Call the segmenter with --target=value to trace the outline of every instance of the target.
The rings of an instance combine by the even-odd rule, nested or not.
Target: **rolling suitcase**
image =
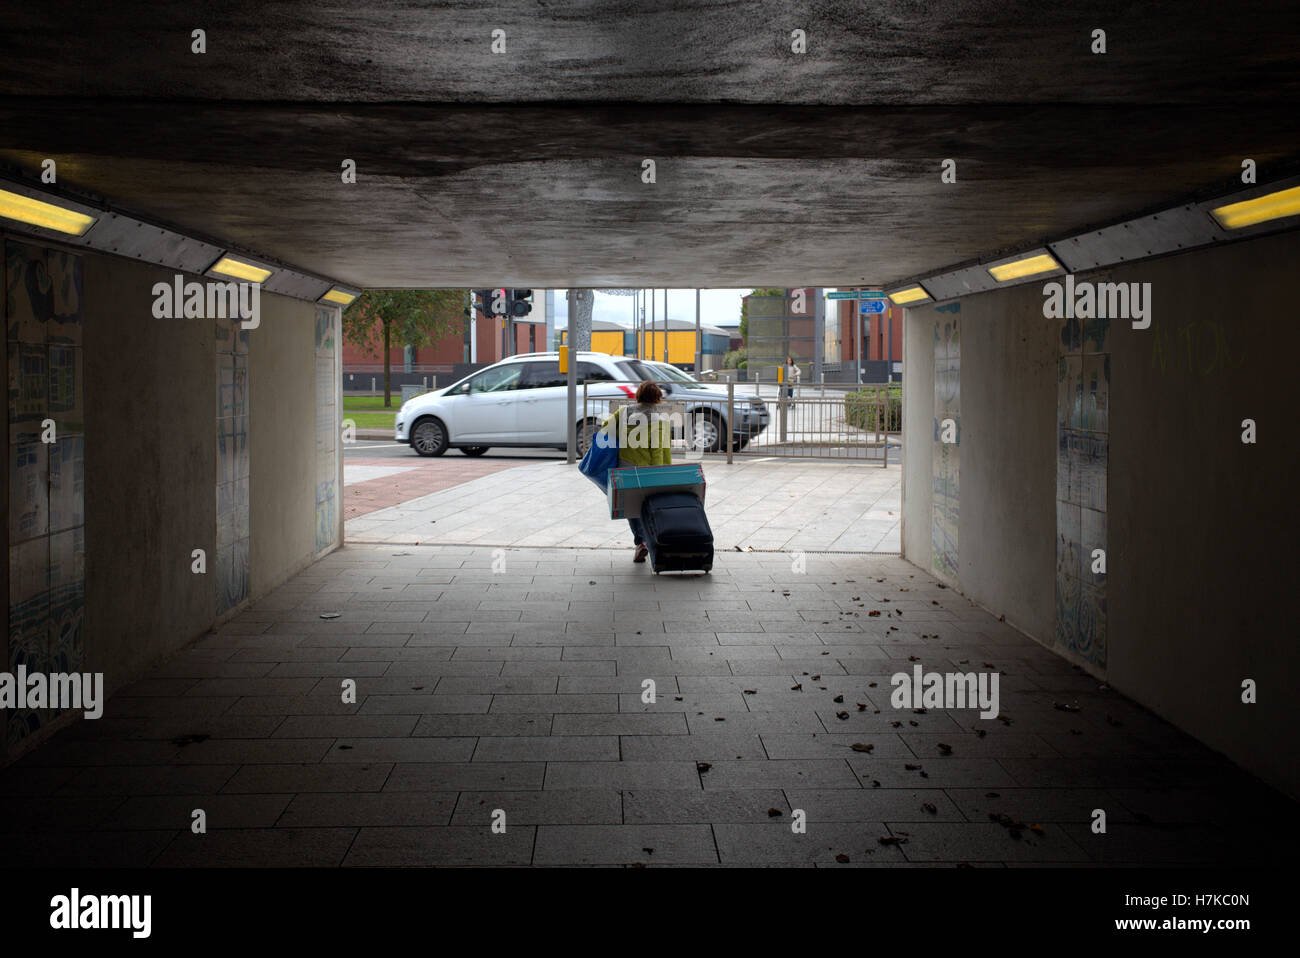
[[[650,560],[654,572],[699,570],[709,573],[713,562],[713,538],[702,503],[695,494],[687,492],[667,492],[648,496],[642,506],[641,513]]]

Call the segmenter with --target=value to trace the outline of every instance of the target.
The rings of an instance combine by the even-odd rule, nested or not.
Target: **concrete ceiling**
[[[1263,176],[1291,171],[1300,155],[1300,6],[1292,1],[1251,4],[1092,2],[1073,11],[1020,2],[537,2],[508,4],[270,4],[234,0],[180,11],[172,4],[30,4],[8,14],[0,41],[0,164],[31,176],[47,156],[59,163],[59,185],[135,213],[357,286],[665,286],[828,285],[899,280],[1237,185],[1241,159],[1255,158]],[[190,54],[190,30],[206,29],[208,53]],[[807,31],[808,53],[790,53],[789,30]],[[940,161],[957,159],[958,183],[940,183]],[[1108,32],[1105,56],[1088,51],[1094,28]],[[344,157],[357,162],[357,184],[339,181]],[[507,53],[491,54],[491,31],[505,29]],[[641,182],[642,159],[656,160],[657,182]]]

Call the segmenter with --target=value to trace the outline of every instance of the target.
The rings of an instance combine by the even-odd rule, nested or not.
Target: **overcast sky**
[[[739,325],[741,298],[751,292],[750,288],[739,289],[706,289],[700,291],[700,319],[703,324],[728,327]],[[593,312],[593,320],[605,320],[630,324],[633,313],[633,297],[613,295],[597,290]],[[695,322],[695,291],[691,289],[669,289],[668,294],[669,318]],[[556,325],[559,329],[567,327],[567,290],[555,290]],[[663,317],[664,290],[655,290],[655,318],[660,321]],[[646,317],[650,316],[648,297],[645,301]]]

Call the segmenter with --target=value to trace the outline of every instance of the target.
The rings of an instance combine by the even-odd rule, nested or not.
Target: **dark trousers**
[[[643,521],[638,517],[628,517],[628,522],[634,537],[634,543],[638,545],[642,544],[645,540],[645,531]]]

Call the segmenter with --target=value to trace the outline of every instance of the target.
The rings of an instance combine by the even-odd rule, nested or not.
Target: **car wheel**
[[[462,447],[461,451],[464,455],[474,457],[481,456],[487,452],[490,447],[482,446],[472,446],[470,447]]]
[[[600,426],[599,422],[595,419],[585,419],[579,426],[577,433],[576,452],[579,457],[584,457],[588,446],[592,439],[599,430]]]
[[[721,416],[713,410],[707,410],[696,416],[693,441],[695,448],[708,452],[714,452],[725,451],[725,442]]]
[[[440,420],[430,417],[418,421],[412,428],[410,438],[410,443],[413,449],[421,456],[441,456],[446,450],[448,446],[448,440],[445,427]]]

